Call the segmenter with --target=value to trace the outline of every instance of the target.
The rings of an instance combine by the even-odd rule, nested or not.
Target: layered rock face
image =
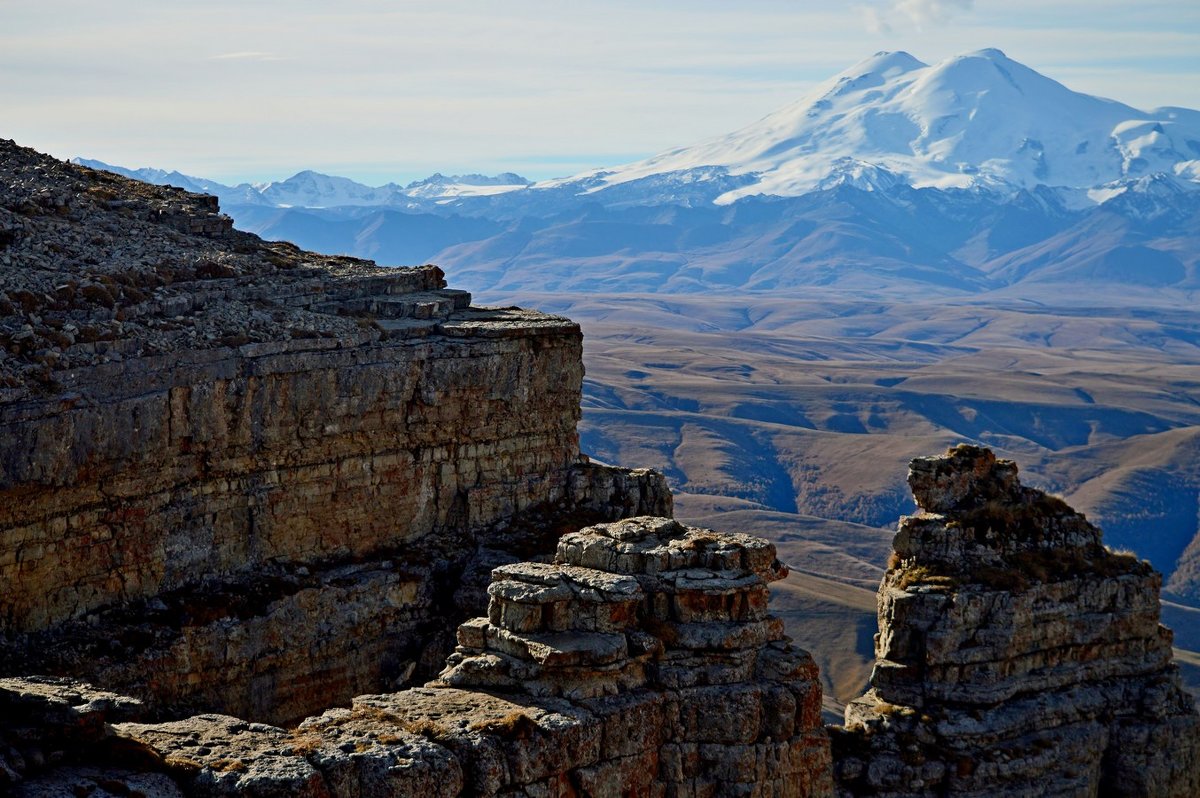
[[[1016,466],[979,447],[959,446],[943,456],[913,460],[908,479],[921,513],[901,519],[893,560],[879,590],[879,630],[870,692],[847,707],[845,728],[833,731],[838,789],[843,796],[1200,796],[1200,719],[1172,664],[1171,632],[1159,624],[1160,575],[1134,556],[1105,550],[1099,530],[1060,500],[1019,484]]]
[[[474,309],[467,293],[448,289],[438,268],[384,269],[367,262],[319,256],[232,230],[211,199],[72,166],[0,140],[0,674],[66,673],[136,694],[161,712],[223,710],[263,720],[295,719],[363,691],[391,688],[439,668],[459,619],[477,613],[490,566],[551,550],[557,533],[640,513],[671,514],[670,495],[658,474],[595,466],[579,455],[577,432],[582,374],[580,330],[567,319],[513,309]]]
[[[771,545],[760,539],[690,528],[664,518],[639,518],[567,534],[553,564],[521,563],[495,569],[488,615],[460,626],[459,646],[439,680],[422,689],[357,697],[350,708],[330,710],[289,730],[209,714],[163,724],[115,723],[106,731],[76,732],[88,745],[73,747],[63,729],[81,728],[107,708],[115,722],[128,707],[74,685],[0,684],[14,706],[46,706],[53,721],[23,736],[57,745],[65,766],[25,781],[13,794],[21,798],[90,790],[92,795],[229,796],[307,796],[329,798],[372,796],[827,796],[832,794],[828,737],[820,725],[820,688],[812,658],[785,642],[778,621],[766,614],[766,584],[784,574]],[[105,751],[103,765],[88,760],[88,752]]]
[[[790,645],[767,608],[767,584],[785,573],[766,540],[689,528],[668,519],[671,498],[661,474],[591,464],[577,449],[582,371],[579,327],[566,319],[513,309],[476,308],[433,267],[383,270],[368,262],[319,256],[233,230],[211,199],[65,164],[0,140],[0,794],[39,796],[553,796],[1004,796],[1067,795],[1191,796],[1200,794],[1200,721],[1171,664],[1170,632],[1158,624],[1159,577],[1144,562],[1104,549],[1098,531],[1059,500],[1020,486],[1014,465],[973,446],[913,462],[910,481],[922,513],[902,521],[879,601],[878,661],[868,694],[848,707],[845,728],[820,729],[820,687],[811,657]]]
[[[111,604],[145,598],[186,586],[199,574],[221,577],[271,564],[359,558],[414,542],[431,533],[448,535],[496,524],[533,505],[564,499],[578,454],[575,433],[581,375],[578,329],[572,323],[511,312],[472,312],[460,296],[417,334],[383,340],[379,333],[124,359],[120,364],[74,369],[60,376],[58,392],[0,406],[5,482],[1,508],[0,615],[9,629],[30,631],[79,617]],[[415,275],[401,274],[382,290],[404,292]],[[436,286],[441,276],[429,268],[417,274]]]

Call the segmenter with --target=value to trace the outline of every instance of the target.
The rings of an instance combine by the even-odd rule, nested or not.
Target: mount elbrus
[[[322,257],[234,230],[211,199],[70,165],[0,142],[0,631],[0,788],[14,796],[690,796],[1195,795],[1200,789],[1200,720],[1171,663],[1170,632],[1158,624],[1159,577],[1146,564],[1103,548],[1098,530],[1060,501],[1018,484],[1015,466],[973,446],[913,462],[910,483],[922,513],[902,520],[891,566],[879,589],[880,625],[871,690],[847,709],[845,726],[822,727],[820,681],[811,657],[790,643],[768,607],[768,584],[787,575],[767,540],[680,525],[660,474],[593,464],[579,452],[580,329],[567,319],[513,309],[476,308],[433,267],[385,270],[355,259]]]
[[[395,263],[437,261],[471,290],[688,293],[742,289],[766,292],[811,287],[885,288],[889,296],[968,295],[998,290],[1043,300],[1050,284],[1070,284],[1073,296],[1085,282],[1089,296],[1119,296],[1131,286],[1194,290],[1200,283],[1200,111],[1176,107],[1145,109],[1075,91],[992,48],[925,63],[904,52],[880,52],[835,75],[789,105],[737,131],[629,163],[533,184],[514,175],[435,177],[414,184],[372,187],[306,170],[283,181],[233,186],[156,169],[122,170],[127,175],[216,194],[241,228],[313,249],[357,254]]]

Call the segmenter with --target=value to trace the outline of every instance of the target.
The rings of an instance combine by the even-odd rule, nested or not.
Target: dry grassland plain
[[[476,301],[527,306],[571,316],[584,326],[586,372],[582,449],[601,461],[654,467],[666,472],[677,495],[677,516],[690,523],[765,535],[774,541],[793,575],[775,588],[775,608],[797,641],[814,652],[825,676],[829,718],[864,688],[869,672],[875,623],[875,591],[887,560],[896,519],[914,509],[905,482],[907,461],[962,441],[980,441],[1021,464],[1023,481],[1061,495],[1103,528],[1109,546],[1133,549],[1165,573],[1164,621],[1175,629],[1180,663],[1194,688],[1200,685],[1200,604],[1200,316],[1190,310],[1190,297],[1142,290],[1087,297],[1076,288],[1050,288],[1037,298],[997,293],[960,298],[908,296],[903,301],[816,290],[790,296],[742,292],[703,295],[479,293]]]

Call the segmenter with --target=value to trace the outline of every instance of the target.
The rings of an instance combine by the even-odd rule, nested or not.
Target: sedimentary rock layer
[[[1171,632],[1158,623],[1161,576],[1133,555],[1111,552],[1102,545],[1100,531],[1058,499],[1019,484],[1016,466],[979,447],[959,446],[942,457],[913,460],[908,481],[922,513],[901,519],[893,560],[879,590],[879,631],[870,692],[847,707],[845,728],[833,731],[834,753],[841,796],[1147,796],[1183,798],[1200,794],[1200,718],[1171,661]]]
[[[670,496],[660,475],[594,466],[579,454],[577,432],[582,374],[580,330],[568,319],[514,309],[474,308],[467,293],[449,289],[436,266],[388,270],[363,261],[319,256],[232,230],[211,199],[76,167],[0,141],[0,598],[0,673],[67,673],[139,695],[156,712],[219,710],[279,721],[294,719],[367,690],[388,689],[434,671],[450,647],[454,624],[480,610],[488,566],[552,550],[555,536],[586,524],[641,513],[671,514]]]
[[[532,505],[562,500],[578,452],[575,432],[581,375],[578,327],[568,322],[523,314],[462,309],[420,335],[380,342],[376,333],[340,339],[267,344],[140,358],[64,374],[56,395],[0,406],[0,436],[6,473],[0,501],[0,611],[7,629],[32,631],[114,604],[152,596],[187,585],[199,575],[222,577],[273,563],[305,563],[358,558],[437,534],[491,526]]]
[[[670,511],[670,496],[660,474],[580,463],[569,470],[565,498],[536,513],[519,513],[506,525],[437,534],[370,558],[301,565],[268,563],[249,573],[214,579],[93,613],[89,619],[64,623],[36,633],[10,635],[0,646],[0,662],[6,672],[68,675],[138,696],[145,702],[147,713],[160,716],[216,711],[274,723],[291,722],[359,694],[417,684],[435,675],[454,644],[454,623],[485,610],[489,569],[525,554],[553,551],[556,535],[591,521],[624,517],[642,511]]]
[[[162,724],[114,723],[133,707],[79,685],[0,681],[0,700],[23,708],[22,759],[46,758],[48,748],[64,765],[24,780],[14,795],[29,798],[55,790],[91,790],[95,796],[155,788],[157,796],[193,796],[523,796],[826,796],[832,793],[828,739],[820,724],[820,687],[811,657],[788,644],[765,609],[765,584],[785,573],[767,541],[684,527],[666,518],[640,518],[566,535],[554,564],[522,563],[496,568],[488,616],[462,625],[458,651],[438,681],[422,689],[357,697],[350,708],[330,710],[289,730],[212,714]]]

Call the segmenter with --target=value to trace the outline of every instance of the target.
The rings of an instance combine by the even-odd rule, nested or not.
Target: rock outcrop
[[[921,513],[901,519],[893,560],[879,590],[879,630],[870,692],[847,706],[845,724],[833,737],[839,791],[844,796],[1146,796],[1161,798],[1200,795],[1200,718],[1172,663],[1171,632],[1159,624],[1160,575],[1134,556],[1105,549],[1099,530],[1057,498],[1019,485],[1016,466],[979,447],[959,446],[943,456],[913,460],[908,480]]]
[[[577,431],[582,375],[580,330],[568,319],[527,311],[471,307],[469,293],[447,289],[440,268],[387,269],[359,260],[319,256],[231,229],[211,199],[72,166],[0,140],[0,674],[64,674],[139,696],[156,714],[222,711],[275,722],[293,720],[363,692],[391,689],[434,674],[451,647],[454,624],[481,611],[490,566],[552,551],[558,534],[600,521],[671,512],[670,494],[659,474],[592,465],[579,452]]]
[[[787,573],[765,540],[689,528],[665,518],[638,518],[564,535],[553,564],[521,563],[495,569],[488,615],[460,626],[459,647],[439,679],[424,688],[356,698],[350,708],[330,710],[289,730],[220,715],[203,715],[165,723],[118,722],[120,704],[72,685],[0,683],[0,700],[11,693],[27,704],[40,697],[48,709],[46,726],[22,738],[53,742],[62,767],[25,781],[13,794],[25,798],[78,788],[93,795],[230,796],[290,796],[320,798],[475,796],[830,796],[832,787],[828,737],[820,724],[820,687],[812,657],[786,643],[779,621],[766,614],[767,583]],[[110,721],[74,746],[65,731],[96,715],[96,707],[112,709]]]
[[[511,308],[477,308],[433,266],[384,270],[366,261],[320,256],[233,230],[212,199],[72,166],[0,140],[0,793],[20,796],[311,796],[315,798],[494,795],[533,798],[600,796],[1192,796],[1200,794],[1200,720],[1171,663],[1171,633],[1158,623],[1160,577],[1135,557],[1105,550],[1098,530],[1059,500],[1018,484],[1015,466],[973,446],[913,462],[909,481],[922,513],[902,520],[879,596],[878,660],[869,693],[847,707],[845,727],[822,730],[816,668],[768,612],[768,583],[785,573],[766,540],[685,527],[669,518],[672,498],[661,474],[592,464],[577,448],[582,375],[580,328],[569,320]]]

